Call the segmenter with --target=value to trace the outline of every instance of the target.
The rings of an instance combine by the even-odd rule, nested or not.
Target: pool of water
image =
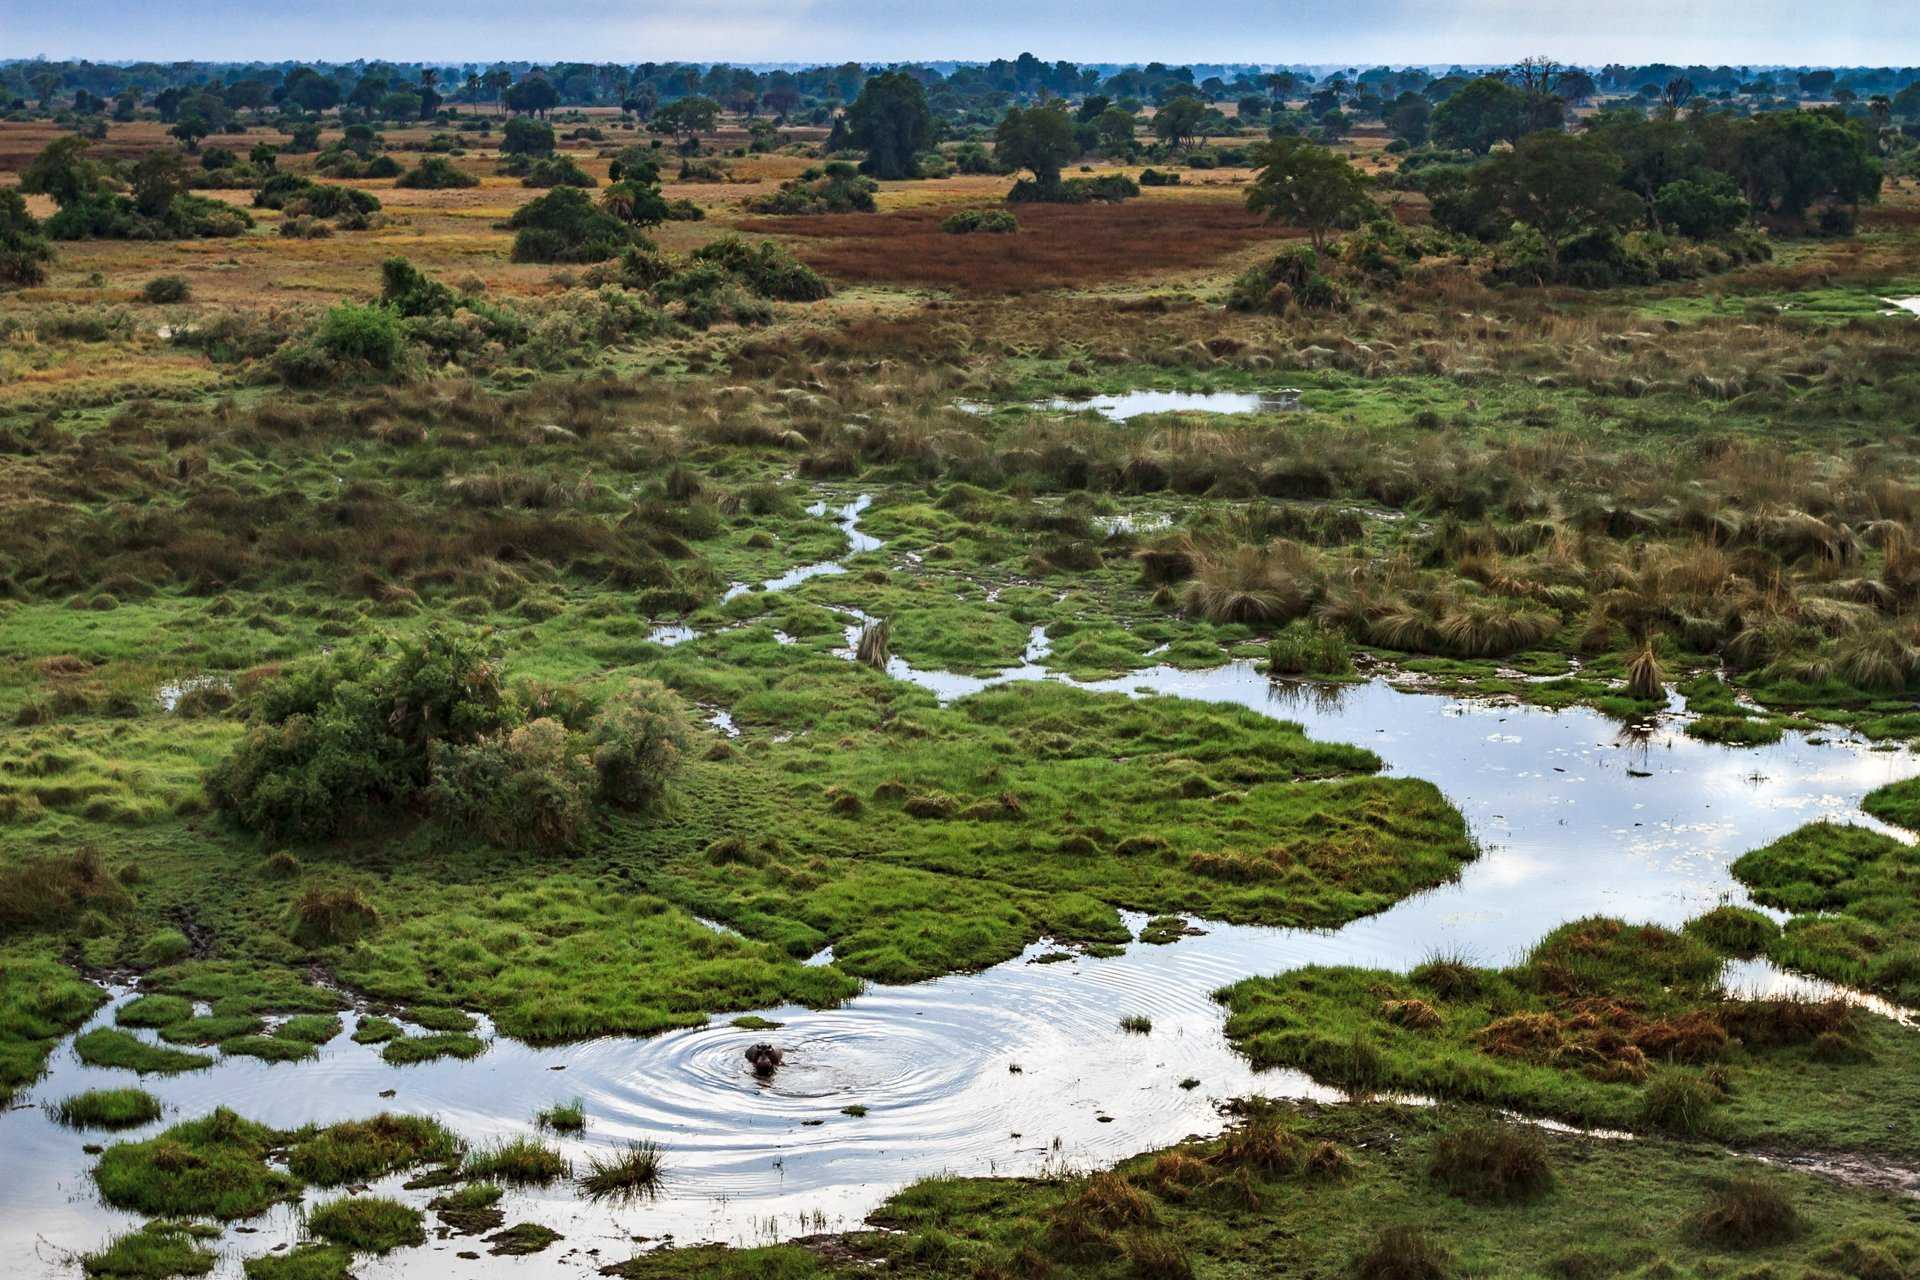
[[[1276,685],[1246,662],[1197,672],[1160,666],[1084,687],[1236,703],[1378,753],[1388,773],[1432,780],[1464,814],[1484,853],[1454,881],[1335,931],[1195,924],[1198,933],[1166,946],[1135,944],[1118,958],[1065,958],[1044,942],[989,970],[906,986],[875,985],[840,1010],[762,1009],[784,1027],[773,1033],[735,1028],[726,1014],[704,1027],[641,1040],[617,1036],[540,1049],[497,1036],[479,1059],[393,1067],[343,1034],[303,1065],[223,1057],[208,1071],[139,1081],[167,1102],[169,1115],[144,1133],[223,1104],[280,1127],[363,1116],[385,1107],[436,1114],[471,1142],[533,1132],[532,1112],[557,1100],[585,1098],[588,1131],[558,1143],[574,1159],[644,1137],[667,1147],[669,1178],[659,1199],[625,1205],[588,1205],[564,1187],[509,1193],[507,1222],[542,1221],[568,1238],[534,1259],[455,1258],[476,1243],[456,1238],[355,1265],[359,1276],[549,1274],[622,1260],[647,1241],[752,1243],[854,1225],[899,1186],[930,1173],[1021,1174],[1094,1165],[1221,1127],[1217,1104],[1236,1095],[1334,1096],[1297,1072],[1254,1073],[1226,1042],[1212,991],[1237,979],[1312,963],[1407,967],[1440,950],[1495,964],[1511,960],[1559,923],[1596,912],[1674,925],[1721,901],[1748,901],[1726,868],[1741,853],[1819,817],[1868,821],[1856,806],[1870,788],[1920,773],[1920,758],[1841,737],[1791,734],[1771,747],[1736,749],[1686,738],[1677,712],[1632,730],[1587,709],[1561,711],[1403,691],[1382,680],[1346,686]],[[84,1088],[135,1083],[132,1073],[88,1068],[63,1044],[42,1079],[0,1123],[0,1258],[20,1261],[7,1274],[52,1275],[69,1271],[64,1251],[90,1249],[138,1220],[98,1204],[80,1134],[58,1127],[41,1108]],[[1048,640],[1036,629],[1020,666],[989,679],[916,669],[896,656],[887,671],[951,699],[1003,680],[1064,679],[1041,666]],[[290,1205],[227,1232],[220,1273],[238,1275],[239,1259],[298,1239],[299,1213]],[[1728,985],[1748,992],[1829,990],[1761,963],[1730,967]],[[788,1063],[770,1082],[754,1078],[742,1051],[763,1038],[784,1047]],[[1152,1019],[1151,1035],[1122,1033],[1117,1019],[1136,1012]],[[859,511],[838,507],[849,532]],[[418,1204],[433,1194],[396,1192]]]
[[[1302,391],[1293,387],[1259,392],[1187,392],[1144,389],[1083,398],[1054,398],[1038,402],[1030,407],[1061,412],[1093,412],[1112,421],[1124,421],[1147,414],[1198,413],[1236,415],[1299,410]],[[969,412],[992,413],[1005,405],[968,401],[959,406]]]

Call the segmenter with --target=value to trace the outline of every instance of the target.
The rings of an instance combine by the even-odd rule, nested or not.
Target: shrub
[[[576,187],[560,187],[516,209],[506,225],[517,232],[511,256],[517,262],[564,263],[602,261],[617,256],[635,241],[633,228],[599,209]]]
[[[378,370],[391,370],[401,362],[404,352],[404,341],[395,312],[383,306],[341,303],[332,307],[323,315],[313,331],[311,339],[315,346],[337,360],[359,362]]]
[[[479,178],[460,168],[442,156],[430,155],[425,157],[415,166],[396,179],[396,186],[413,189],[450,189],[469,188],[479,185]]]
[[[528,164],[521,181],[524,187],[547,188],[562,187],[591,188],[598,186],[597,180],[578,165],[571,157],[557,155],[537,159]]]
[[[404,644],[378,638],[343,646],[333,654],[290,665],[251,698],[248,731],[231,755],[207,775],[208,795],[245,825],[284,838],[315,839],[366,826],[376,816],[421,794],[430,779],[429,744],[454,745],[474,742],[518,721],[500,682],[496,659],[486,644],[466,633],[437,626]]]
[[[1014,214],[1006,210],[963,210],[942,220],[940,229],[951,234],[970,234],[975,233],[1008,234],[1018,230],[1018,223]]]
[[[1111,174],[1090,178],[1076,178],[1050,183],[1042,183],[1032,179],[1018,180],[1005,198],[1010,203],[1049,203],[1062,204],[1117,203],[1140,194],[1140,187],[1124,174]]]
[[[681,702],[671,691],[654,681],[634,680],[624,693],[609,699],[595,715],[587,730],[597,782],[596,794],[602,802],[629,808],[643,808],[658,800],[667,782],[680,766],[686,747],[686,715]]]
[[[1140,187],[1160,187],[1178,185],[1182,180],[1182,175],[1175,171],[1160,171],[1150,167],[1140,174],[1138,180]]]
[[[159,276],[150,280],[142,287],[141,294],[143,301],[152,304],[170,304],[188,301],[192,295],[189,283],[181,276]]]
[[[596,777],[583,740],[555,719],[543,718],[461,745],[435,744],[429,798],[436,812],[501,844],[550,850],[566,849],[579,841],[587,826]]]
[[[1689,1224],[1697,1239],[1723,1249],[1747,1249],[1783,1243],[1797,1237],[1803,1228],[1800,1217],[1784,1190],[1773,1182],[1751,1176],[1740,1176],[1715,1189]]]
[[[874,196],[879,184],[860,174],[852,164],[836,161],[819,168],[810,168],[797,177],[782,183],[776,192],[746,201],[744,207],[749,212],[778,215],[815,215],[833,213],[873,212],[876,207]]]
[[[413,318],[437,315],[451,315],[458,300],[452,290],[422,273],[407,258],[396,256],[382,262],[382,303],[402,316]]]
[[[1516,1124],[1489,1121],[1467,1125],[1441,1135],[1434,1143],[1428,1175],[1456,1197],[1487,1203],[1507,1203],[1531,1198],[1548,1190],[1554,1182],[1544,1139],[1536,1130]]]
[[[736,236],[727,236],[699,248],[690,257],[694,263],[717,266],[761,297],[785,301],[815,301],[829,296],[832,290],[821,277],[781,246],[765,240],[753,245]]]

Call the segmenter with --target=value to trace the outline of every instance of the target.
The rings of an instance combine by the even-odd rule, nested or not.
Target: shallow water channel
[[[1291,387],[1258,392],[1189,392],[1140,389],[1081,398],[1052,398],[1026,407],[1061,412],[1094,412],[1112,421],[1126,421],[1137,416],[1173,413],[1207,413],[1233,415],[1300,410],[1300,391]],[[990,413],[1007,406],[983,402],[965,401],[959,406],[970,412]]]
[[[1343,687],[1275,685],[1244,661],[1200,672],[1158,667],[1085,687],[1235,702],[1377,752],[1390,773],[1430,779],[1462,810],[1485,851],[1456,881],[1335,931],[1195,924],[1205,932],[1167,945],[1132,944],[1121,957],[1037,963],[1046,943],[987,971],[905,986],[874,986],[840,1010],[763,1009],[785,1025],[775,1034],[737,1030],[723,1014],[707,1027],[641,1040],[611,1037],[538,1050],[499,1036],[479,1059],[392,1067],[342,1034],[306,1064],[223,1057],[210,1070],[138,1080],[168,1104],[168,1116],[136,1137],[223,1104],[277,1127],[361,1117],[385,1107],[435,1113],[469,1141],[531,1133],[534,1110],[577,1095],[586,1099],[587,1132],[557,1142],[573,1160],[646,1137],[667,1148],[667,1186],[654,1201],[593,1206],[563,1186],[508,1193],[507,1222],[542,1221],[567,1237],[536,1258],[490,1258],[477,1241],[457,1237],[355,1264],[358,1276],[538,1275],[625,1260],[638,1239],[753,1243],[855,1225],[893,1190],[929,1173],[1028,1174],[1059,1166],[1088,1167],[1221,1127],[1216,1104],[1238,1094],[1337,1097],[1296,1072],[1255,1073],[1226,1045],[1212,991],[1239,978],[1314,963],[1407,967],[1440,950],[1495,964],[1515,957],[1558,923],[1597,912],[1674,925],[1723,900],[1747,901],[1726,868],[1739,854],[1820,816],[1868,821],[1856,806],[1870,788],[1920,772],[1920,757],[1837,737],[1739,749],[1687,739],[1677,714],[1635,731],[1586,709],[1558,711],[1396,690],[1383,680]],[[41,1108],[85,1088],[136,1083],[130,1072],[86,1068],[64,1044],[46,1076],[0,1124],[0,1273],[27,1276],[72,1273],[66,1251],[93,1248],[138,1220],[98,1204],[82,1142],[116,1140],[62,1129]],[[239,1260],[298,1240],[298,1209],[286,1205],[227,1232],[220,1271],[237,1275]],[[1729,984],[1754,991],[1819,990],[1819,985],[1752,963],[1729,971]],[[955,698],[991,681],[916,670],[896,657],[889,672]],[[741,1054],[761,1038],[784,1046],[787,1063],[771,1082],[756,1081]],[[1023,665],[997,679],[1049,679],[1039,632]],[[1119,1017],[1149,1015],[1151,1035],[1122,1033]],[[864,501],[831,509],[851,532]],[[396,1194],[422,1205],[433,1192]]]

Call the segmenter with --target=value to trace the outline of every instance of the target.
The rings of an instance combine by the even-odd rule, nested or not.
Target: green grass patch
[[[109,1028],[97,1028],[74,1039],[74,1048],[81,1061],[91,1066],[129,1069],[142,1074],[167,1074],[209,1067],[213,1061],[211,1056],[152,1045],[127,1032]]]
[[[297,1194],[300,1184],[294,1177],[268,1166],[267,1156],[281,1144],[284,1136],[221,1107],[203,1119],[181,1123],[148,1140],[110,1146],[94,1168],[94,1178],[107,1204],[156,1217],[204,1216],[225,1220],[257,1216],[273,1204]]]
[[[65,1099],[54,1110],[61,1123],[77,1128],[121,1129],[136,1127],[158,1119],[164,1111],[157,1098],[143,1090],[134,1088],[89,1090]]]
[[[196,1233],[187,1225],[168,1223],[151,1223],[136,1231],[115,1237],[105,1248],[80,1256],[82,1272],[89,1277],[109,1277],[115,1280],[162,1280],[166,1277],[200,1275],[210,1272],[216,1263],[216,1255],[201,1245]]]
[[[458,1138],[431,1117],[383,1113],[362,1121],[346,1121],[303,1133],[287,1151],[287,1169],[305,1181],[324,1187],[371,1181],[386,1174],[430,1162],[445,1162],[457,1158],[463,1148]]]
[[[397,1201],[380,1196],[346,1196],[315,1206],[307,1217],[307,1229],[323,1240],[357,1251],[385,1254],[399,1248],[424,1244],[426,1239],[421,1211]]]

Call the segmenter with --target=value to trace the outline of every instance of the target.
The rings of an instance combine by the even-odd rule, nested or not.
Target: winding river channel
[[[708,1026],[643,1040],[613,1037],[537,1049],[497,1035],[479,1059],[393,1067],[343,1034],[303,1064],[223,1057],[209,1070],[138,1080],[167,1104],[168,1116],[136,1137],[223,1104],[276,1127],[361,1117],[383,1108],[434,1113],[470,1141],[531,1133],[533,1110],[576,1095],[586,1100],[586,1133],[557,1141],[573,1160],[645,1137],[667,1148],[666,1189],[654,1201],[595,1206],[563,1185],[508,1193],[507,1222],[544,1222],[566,1238],[535,1258],[495,1258],[459,1236],[355,1264],[358,1276],[543,1275],[623,1261],[646,1241],[754,1243],[852,1226],[901,1185],[932,1173],[1019,1174],[1100,1164],[1221,1127],[1217,1104],[1236,1095],[1337,1097],[1298,1073],[1254,1073],[1226,1042],[1212,991],[1239,978],[1315,963],[1407,967],[1441,950],[1496,964],[1513,958],[1559,923],[1596,912],[1674,925],[1722,901],[1747,901],[1726,868],[1741,853],[1822,816],[1869,823],[1857,804],[1870,788],[1920,772],[1920,757],[1844,738],[1793,733],[1768,748],[1730,748],[1687,738],[1678,711],[1633,730],[1588,709],[1558,711],[1400,690],[1381,680],[1341,687],[1276,685],[1247,662],[1200,671],[1156,667],[1083,687],[1238,703],[1378,753],[1389,773],[1432,780],[1465,815],[1484,852],[1456,881],[1334,931],[1195,924],[1199,932],[1168,945],[1132,944],[1121,956],[1036,963],[1048,944],[986,971],[906,986],[875,986],[839,1010],[769,1009],[788,1063],[770,1083],[754,1079],[741,1051],[767,1033],[738,1030],[724,1014]],[[99,1203],[81,1145],[96,1138],[59,1127],[43,1107],[85,1088],[136,1083],[130,1072],[87,1068],[62,1044],[45,1076],[0,1123],[0,1270],[10,1276],[78,1274],[70,1258],[138,1222]],[[284,1206],[226,1232],[220,1273],[238,1275],[240,1258],[289,1246],[299,1238],[299,1206]],[[1751,963],[1729,970],[1728,985],[1758,991],[1821,989],[1808,981]],[[993,682],[913,668],[896,657],[889,671],[952,698]],[[994,679],[1060,679],[1042,668],[1046,637],[1037,633],[1025,664]],[[854,528],[867,499],[829,508],[865,552],[879,544]],[[1122,1033],[1120,1015],[1149,1015],[1151,1035]],[[419,1204],[433,1193],[399,1191],[399,1176],[375,1186]],[[787,586],[839,566],[783,575]],[[111,1023],[111,1003],[89,1025]]]

